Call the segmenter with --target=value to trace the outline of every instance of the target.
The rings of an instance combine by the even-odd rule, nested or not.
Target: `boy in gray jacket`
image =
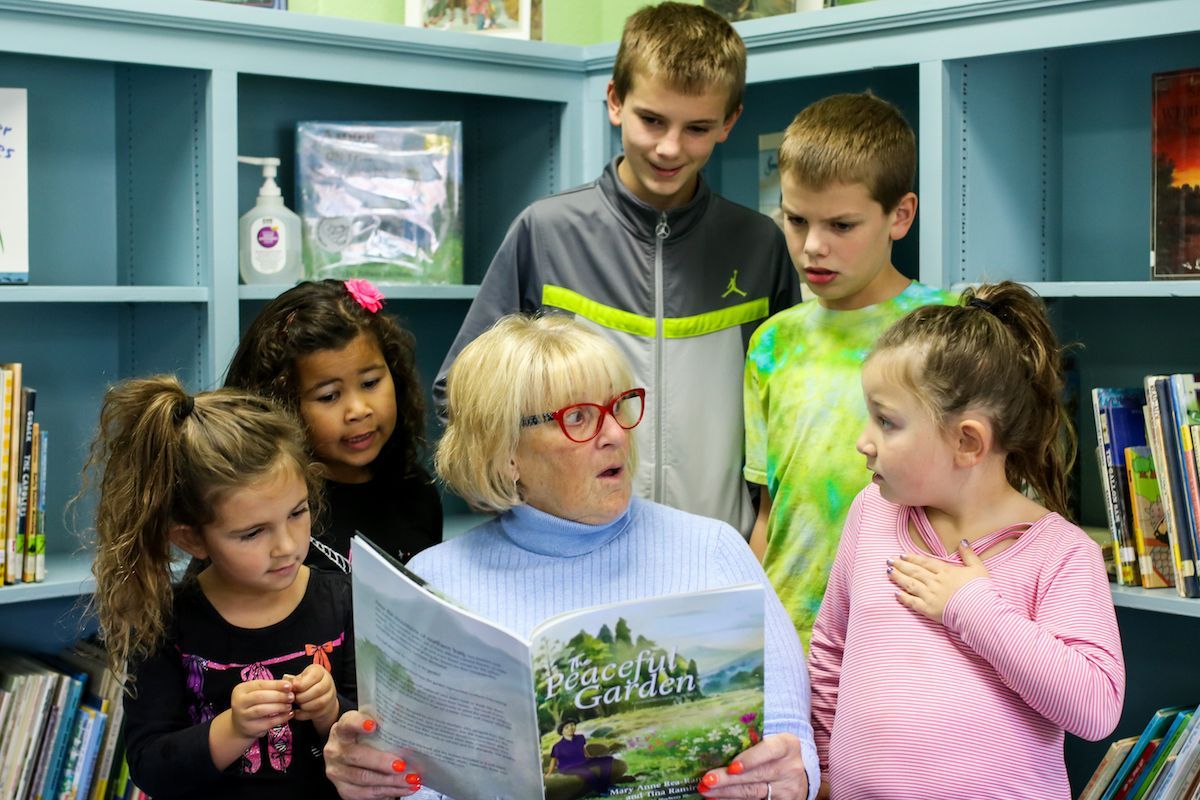
[[[725,141],[742,111],[746,58],[744,43],[726,20],[702,6],[668,2],[639,10],[627,20],[606,95],[610,122],[621,127],[623,151],[593,183],[534,202],[517,217],[496,254],[434,384],[435,402],[444,411],[446,373],[460,350],[505,314],[550,309],[573,314],[608,336],[629,359],[639,384],[647,389],[647,408],[638,433],[639,468],[634,489],[640,496],[727,522],[748,537],[755,517],[741,469],[743,461],[742,371],[748,338],[763,320],[799,301],[799,287],[782,234],[768,217],[730,202],[711,191],[699,174],[717,143]]]

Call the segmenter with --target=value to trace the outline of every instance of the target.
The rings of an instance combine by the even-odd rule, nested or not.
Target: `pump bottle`
[[[239,223],[239,271],[244,284],[272,284],[291,285],[302,279],[301,247],[301,221],[297,214],[285,207],[279,187],[275,181],[280,159],[238,156],[238,162],[261,165],[264,179],[258,195],[256,205],[242,216]]]

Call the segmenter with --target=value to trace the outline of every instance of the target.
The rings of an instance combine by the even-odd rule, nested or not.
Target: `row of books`
[[[1093,388],[1092,396],[1098,441],[1097,455],[1113,546],[1115,577],[1118,584],[1155,588],[1174,587],[1181,597],[1200,597],[1200,385],[1200,374],[1147,375],[1141,388]]]
[[[1112,743],[1080,795],[1078,800],[1197,800],[1200,796],[1200,716],[1194,706],[1162,708],[1156,711],[1140,735],[1121,739]]]
[[[37,391],[24,384],[22,363],[0,363],[0,585],[44,581],[46,576],[45,557],[45,498],[48,434],[35,418]]]
[[[45,658],[6,653],[0,655],[0,758],[0,797],[15,800],[138,800],[144,796],[129,778],[121,734],[123,709],[121,681],[107,668],[103,649],[83,641],[59,656]]]

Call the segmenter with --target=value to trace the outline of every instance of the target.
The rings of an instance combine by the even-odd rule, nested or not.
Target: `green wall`
[[[405,20],[405,0],[288,0],[289,11],[372,21],[403,24]]]
[[[543,0],[543,40],[568,44],[586,45],[619,40],[626,18],[638,9],[649,4],[648,0],[599,0],[595,3],[582,0]],[[701,4],[704,0],[682,0],[694,4]]]

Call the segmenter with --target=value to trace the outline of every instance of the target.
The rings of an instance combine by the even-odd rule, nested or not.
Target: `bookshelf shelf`
[[[387,299],[404,300],[469,300],[474,298],[480,289],[478,285],[394,285],[379,284],[378,287]],[[238,286],[238,297],[242,300],[271,300],[291,287],[284,285],[256,285],[254,286]]]
[[[207,303],[211,295],[210,288],[203,286],[176,287],[172,286],[2,286],[0,290],[0,303]]]
[[[91,564],[90,559],[80,557],[76,554],[61,553],[47,555],[47,579],[41,583],[13,584],[0,588],[0,605],[61,598],[73,598],[89,594],[94,590],[95,582],[90,570]]]
[[[1112,592],[1114,605],[1118,607],[1200,618],[1200,599],[1179,597],[1172,588],[1162,589],[1145,589],[1137,587],[1113,585]]]
[[[1045,298],[1086,298],[1109,299],[1132,298],[1200,298],[1200,280],[1188,281],[1147,281],[1028,281],[1024,283]],[[966,283],[953,284],[953,290],[959,292],[974,284]]]

